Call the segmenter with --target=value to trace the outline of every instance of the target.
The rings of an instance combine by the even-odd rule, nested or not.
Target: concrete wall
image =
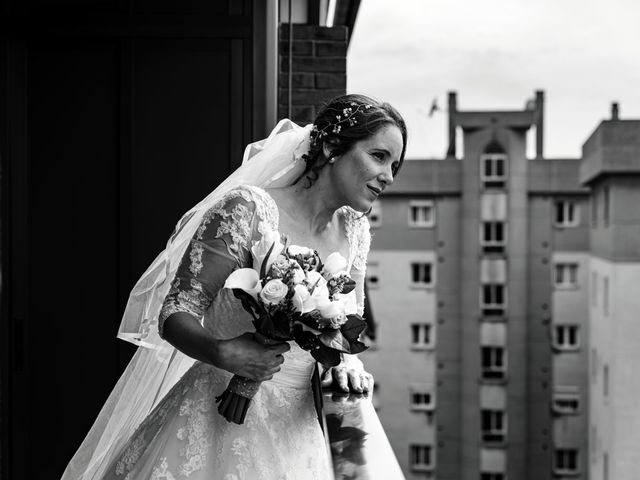
[[[432,333],[438,340],[435,288],[412,288],[410,284],[411,274],[411,261],[431,262],[435,269],[436,283],[438,278],[436,254],[432,251],[418,250],[373,250],[369,257],[369,263],[381,272],[379,286],[368,291],[377,324],[375,347],[360,355],[369,370],[374,376],[378,385],[376,398],[379,409],[378,413],[388,438],[407,479],[424,479],[424,474],[414,474],[409,467],[409,445],[413,443],[433,445],[434,456],[436,440],[433,415],[412,411],[410,407],[410,385],[415,384],[426,384],[432,386],[432,391],[435,396],[436,368],[435,349],[413,349],[411,342],[411,323],[428,323],[432,325]],[[443,405],[447,403],[447,398],[442,398]]]

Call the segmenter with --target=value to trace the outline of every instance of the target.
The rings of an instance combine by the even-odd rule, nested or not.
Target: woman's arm
[[[258,381],[270,380],[274,374],[279,371],[284,360],[282,354],[290,349],[288,342],[272,346],[265,346],[255,341],[251,332],[229,340],[219,340],[214,338],[200,323],[193,315],[185,312],[177,312],[172,314],[165,320],[163,333],[166,340],[179,350],[188,356],[250,379]]]
[[[253,334],[248,333],[232,339],[218,340],[201,324],[201,320],[231,272],[251,262],[250,246],[259,217],[256,213],[256,201],[244,190],[238,189],[229,193],[223,200],[206,212],[200,224],[183,256],[161,310],[158,325],[160,335],[179,350],[191,357],[253,380],[268,380],[277,371],[284,360],[282,354],[290,348],[286,343],[270,346],[265,346],[255,341]],[[234,319],[214,319],[214,321],[229,321]]]

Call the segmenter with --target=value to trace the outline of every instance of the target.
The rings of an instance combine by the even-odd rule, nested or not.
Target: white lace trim
[[[342,207],[342,211],[345,221],[345,232],[350,245],[350,251],[351,255],[350,263],[352,267],[361,270],[365,270],[367,257],[369,252],[371,239],[368,219],[361,213],[356,211],[349,207]]]
[[[210,385],[209,378],[206,374],[196,379],[194,387],[203,394],[195,401],[189,398],[185,399],[180,407],[179,415],[188,417],[186,426],[178,429],[177,438],[188,443],[180,449],[180,455],[187,459],[178,469],[179,474],[187,477],[193,473],[200,470],[207,464],[207,452],[211,448],[213,432],[211,428],[213,421],[211,417],[215,409],[215,405],[208,394]]]
[[[150,480],[175,480],[175,478],[172,474],[168,469],[168,462],[166,457],[162,457],[161,461],[159,466],[154,467]]]

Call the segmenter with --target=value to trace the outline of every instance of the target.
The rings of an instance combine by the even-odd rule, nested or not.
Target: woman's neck
[[[326,189],[322,187],[322,183],[317,181],[313,183],[310,187],[306,188],[306,181],[303,179],[296,184],[279,190],[281,193],[280,199],[281,203],[280,207],[289,218],[298,225],[302,226],[308,233],[314,236],[322,235],[332,223],[335,211],[341,206],[330,202],[335,197]]]

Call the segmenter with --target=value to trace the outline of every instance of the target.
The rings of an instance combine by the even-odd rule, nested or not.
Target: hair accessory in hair
[[[330,133],[339,134],[343,127],[352,126],[358,123],[356,116],[359,113],[371,108],[371,105],[367,104],[358,104],[355,102],[351,102],[349,107],[344,108],[341,114],[335,115],[336,122],[329,122],[322,129],[318,129],[317,125],[314,125],[310,134],[311,144],[315,144],[321,140]]]

